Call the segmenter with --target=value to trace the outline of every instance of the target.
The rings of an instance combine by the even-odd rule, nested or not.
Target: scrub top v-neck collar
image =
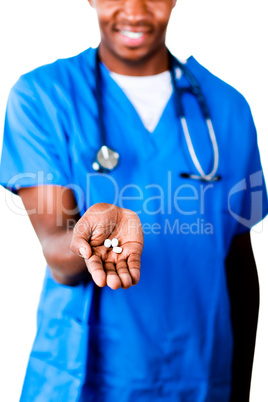
[[[136,142],[143,144],[139,151],[141,156],[146,159],[152,157],[158,150],[162,148],[163,144],[166,140],[167,136],[167,132],[166,121],[172,121],[175,114],[174,97],[174,93],[173,91],[165,107],[156,127],[153,132],[149,132],[144,125],[136,109],[121,87],[117,83],[110,75],[109,71],[105,65],[101,62],[100,66],[103,83],[105,87],[105,91],[103,91],[103,97],[109,97],[118,102],[118,98],[122,100],[120,103],[124,109],[125,115],[122,120],[130,118],[131,122],[128,119],[128,126],[132,122],[134,127],[136,128]]]

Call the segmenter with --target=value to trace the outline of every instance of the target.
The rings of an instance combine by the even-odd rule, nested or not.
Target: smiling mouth
[[[131,31],[121,30],[120,33],[128,38],[133,39],[137,39],[141,38],[144,34],[143,32],[133,32]]]

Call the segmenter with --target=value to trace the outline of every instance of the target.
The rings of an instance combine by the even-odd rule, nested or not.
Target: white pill
[[[110,239],[106,239],[104,243],[104,245],[106,248],[110,248],[112,244],[112,241]]]
[[[112,247],[117,247],[119,243],[118,239],[117,238],[113,238],[111,243],[112,245]]]
[[[122,253],[122,248],[120,247],[113,247],[113,251],[118,254]]]

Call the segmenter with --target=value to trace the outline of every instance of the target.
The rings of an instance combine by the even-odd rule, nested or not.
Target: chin
[[[114,52],[114,55],[118,58],[127,63],[136,64],[138,64],[149,58],[153,51],[149,49],[141,48],[128,48],[120,49],[116,48],[116,52]]]

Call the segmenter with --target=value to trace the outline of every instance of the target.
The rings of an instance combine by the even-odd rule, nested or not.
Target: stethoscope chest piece
[[[98,151],[92,165],[93,170],[100,173],[113,171],[117,166],[119,162],[119,154],[111,148],[105,145],[103,145]]]

